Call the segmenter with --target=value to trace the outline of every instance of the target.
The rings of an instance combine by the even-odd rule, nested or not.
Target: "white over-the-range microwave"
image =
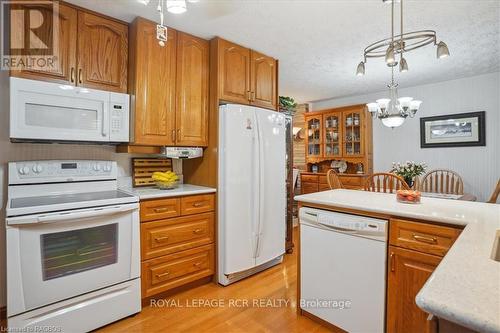
[[[125,94],[85,88],[40,81],[10,77],[10,141],[73,142],[119,143],[129,141],[129,95]]]

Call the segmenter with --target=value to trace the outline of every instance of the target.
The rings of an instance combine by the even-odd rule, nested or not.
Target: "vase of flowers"
[[[415,177],[419,176],[425,173],[426,167],[425,163],[416,163],[413,161],[408,161],[404,163],[397,162],[393,162],[391,172],[403,178],[409,187],[413,187]]]

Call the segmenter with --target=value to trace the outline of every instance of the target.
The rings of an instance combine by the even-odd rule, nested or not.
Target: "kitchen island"
[[[422,197],[421,204],[406,204],[397,202],[394,194],[378,193],[350,190],[333,190],[297,196],[295,198],[301,206],[337,211],[346,213],[388,219],[390,224],[400,218],[422,221],[431,225],[460,227],[464,228],[449,250],[445,254],[430,277],[416,296],[416,303],[423,311],[434,315],[442,320],[456,324],[468,329],[481,332],[500,332],[500,263],[493,258],[493,250],[497,233],[500,228],[500,205]]]

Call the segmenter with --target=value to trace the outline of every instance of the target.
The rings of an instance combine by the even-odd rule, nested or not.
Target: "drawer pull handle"
[[[194,204],[193,202],[193,207],[199,207],[203,206],[203,203],[201,202],[195,202]]]
[[[204,230],[200,229],[196,229],[192,231],[194,232],[192,233],[197,234],[199,234]]]
[[[201,266],[203,264],[201,262],[197,262],[192,265],[196,267],[197,267],[197,268]]]
[[[157,279],[158,278],[160,278],[168,276],[170,273],[168,272],[164,272],[166,273],[156,274]]]
[[[413,234],[413,238],[417,241],[418,241],[426,243],[433,244],[437,243],[437,238],[433,237],[420,236],[420,235]]]
[[[168,210],[168,208],[167,207],[163,207],[161,208],[155,208],[153,209],[155,213],[160,213],[167,212]]]
[[[169,238],[169,236],[159,236],[161,237],[156,237],[153,239],[157,242],[160,242],[166,240],[170,239]]]

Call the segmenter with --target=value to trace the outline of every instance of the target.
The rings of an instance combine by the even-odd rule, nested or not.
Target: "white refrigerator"
[[[219,107],[218,214],[218,280],[220,284],[227,285],[272,266],[281,263],[285,251],[286,215],[286,196],[285,117],[279,113],[255,107],[233,104],[227,104]]]

